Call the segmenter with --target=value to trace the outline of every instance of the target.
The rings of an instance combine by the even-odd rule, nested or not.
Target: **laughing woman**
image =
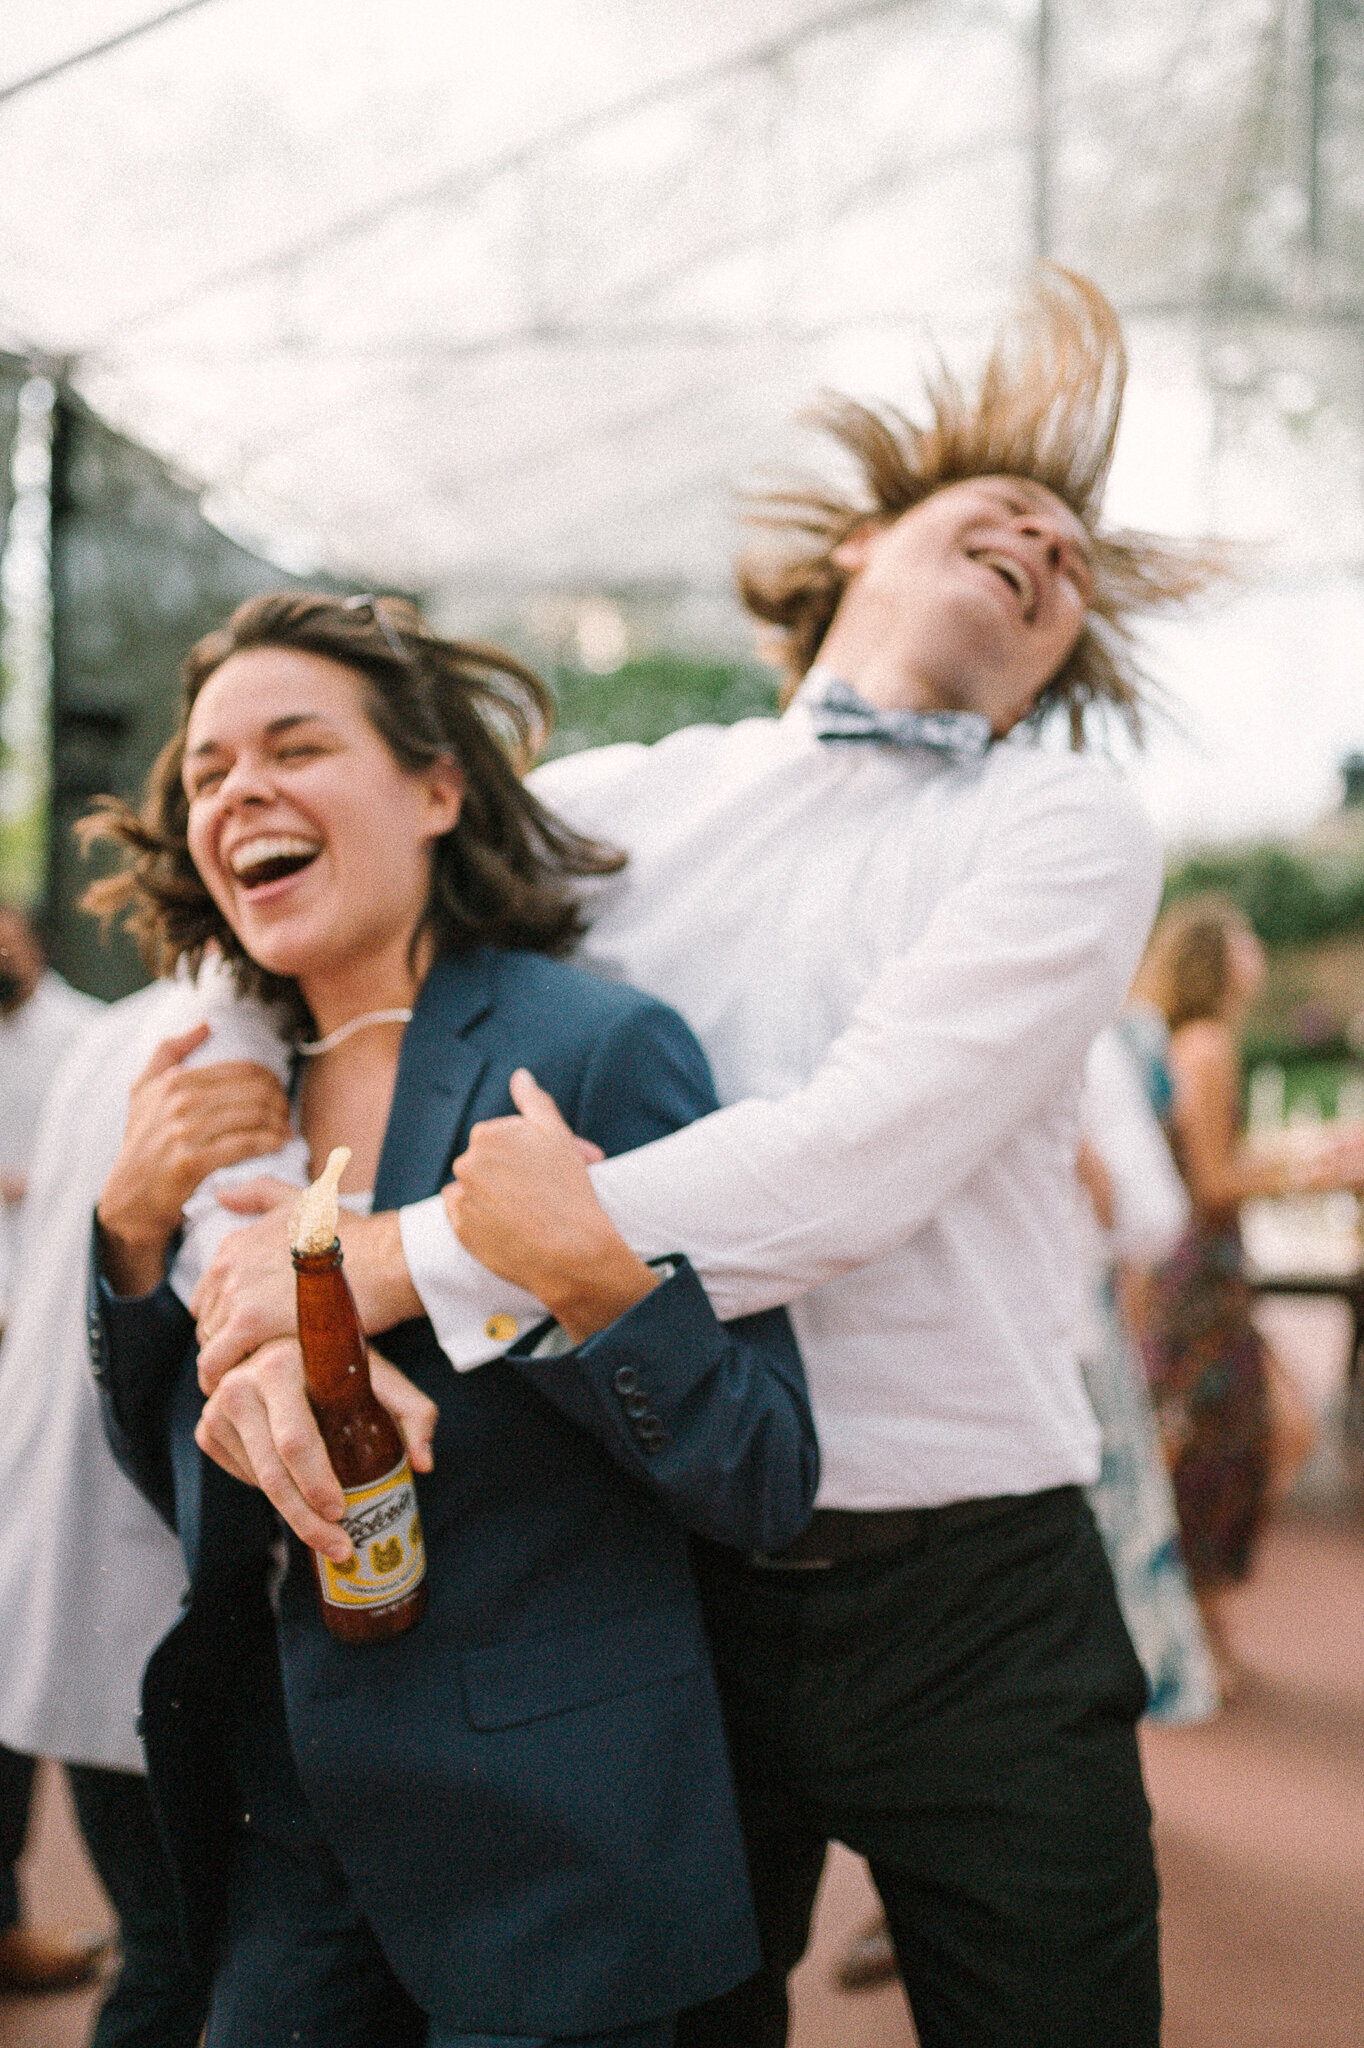
[[[295,1114],[315,1167],[341,1142],[353,1153],[343,1190],[382,1219],[342,1221],[386,1254],[356,1272],[362,1313],[390,1363],[375,1375],[412,1448],[429,1558],[430,1608],[409,1634],[377,1648],[336,1643],[322,1627],[303,1544],[280,1523],[266,1498],[220,1468],[249,1472],[275,1387],[299,1369],[296,1340],[278,1338],[228,1375],[203,1415],[196,1325],[165,1283],[182,1200],[133,1131],[97,1207],[94,1351],[110,1438],[126,1469],[181,1535],[192,1585],[186,1615],[154,1653],[144,1682],[144,1740],[200,1966],[215,1975],[208,2048],[548,2042],[667,2044],[674,2013],[743,1979],[758,1962],[721,1724],[689,1571],[686,1531],[764,1551],[792,1541],[812,1509],[818,1457],[799,1362],[781,1313],[720,1327],[683,1257],[655,1271],[564,1219],[563,1258],[592,1268],[550,1350],[530,1331],[499,1361],[457,1376],[421,1315],[402,1262],[400,1208],[435,1193],[476,1121],[510,1112],[513,1071],[531,1066],[589,1142],[617,1153],[706,1113],[715,1102],[703,1055],[675,1013],[630,989],[597,981],[553,959],[582,929],[576,889],[620,860],[568,831],[525,792],[514,769],[547,722],[544,688],[507,655],[437,639],[404,603],[291,594],[252,601],[189,656],[181,727],[154,769],[141,815],[108,803],[98,829],[123,845],[127,864],[102,901],[128,915],[158,972],[219,947],[244,993],[267,999],[301,1043]],[[301,1493],[281,1470],[269,1495],[318,1548],[349,1554],[329,1471]],[[285,1301],[291,1278],[282,1229],[270,1215],[250,1227],[269,1286]]]

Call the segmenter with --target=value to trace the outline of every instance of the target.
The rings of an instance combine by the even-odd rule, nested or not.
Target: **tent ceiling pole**
[[[1051,0],[1037,0],[1033,32],[1033,77],[1034,99],[1033,156],[1033,239],[1035,256],[1040,262],[1050,257],[1053,238],[1053,200],[1051,170],[1051,105],[1052,93],[1053,21]]]
[[[180,0],[173,5],[152,16],[94,44],[87,46],[0,87],[1,104],[161,28],[171,21],[211,3],[211,0]]]

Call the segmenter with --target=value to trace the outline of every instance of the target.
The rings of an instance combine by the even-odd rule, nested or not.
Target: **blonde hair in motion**
[[[817,656],[849,577],[831,558],[842,541],[869,522],[889,524],[944,486],[987,474],[1026,478],[1051,490],[1083,522],[1091,538],[1095,587],[1089,618],[1073,650],[1039,695],[1033,718],[1063,707],[1076,748],[1084,744],[1086,711],[1112,706],[1136,737],[1151,689],[1137,653],[1133,622],[1140,613],[1181,604],[1227,568],[1225,552],[1205,542],[1185,543],[1144,532],[1103,528],[1100,511],[1120,418],[1127,364],[1121,328],[1111,305],[1092,281],[1051,264],[1041,266],[1010,322],[998,333],[977,388],[969,391],[940,359],[927,378],[928,418],[920,425],[890,405],[874,406],[829,393],[803,419],[832,437],[857,465],[861,488],[853,496],[814,482],[750,496],[746,518],[769,537],[740,560],[739,593],[754,616],[781,631],[786,701]]]

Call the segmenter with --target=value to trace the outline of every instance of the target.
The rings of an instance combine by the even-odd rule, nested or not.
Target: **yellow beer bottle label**
[[[410,1594],[425,1576],[426,1562],[413,1476],[406,1457],[392,1471],[363,1488],[347,1489],[342,1523],[353,1543],[355,1556],[342,1566],[318,1554],[324,1599],[334,1607],[369,1608],[389,1604]]]

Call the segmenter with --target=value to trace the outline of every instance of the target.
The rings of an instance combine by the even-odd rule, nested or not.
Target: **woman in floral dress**
[[[1252,1320],[1253,1296],[1244,1270],[1239,1209],[1248,1199],[1356,1185],[1364,1171],[1357,1142],[1326,1139],[1310,1156],[1289,1158],[1248,1144],[1240,1131],[1241,1073],[1238,1030],[1265,977],[1264,952],[1248,922],[1230,901],[1200,896],[1176,904],[1159,919],[1133,994],[1161,1015],[1170,1033],[1167,1055],[1173,1088],[1169,1136],[1192,1202],[1192,1219],[1171,1257],[1149,1276],[1140,1310],[1143,1354],[1176,1499],[1184,1558],[1224,1684],[1236,1676],[1221,1612],[1222,1593],[1247,1576],[1275,1479],[1290,1477],[1311,1443],[1305,1411]]]

